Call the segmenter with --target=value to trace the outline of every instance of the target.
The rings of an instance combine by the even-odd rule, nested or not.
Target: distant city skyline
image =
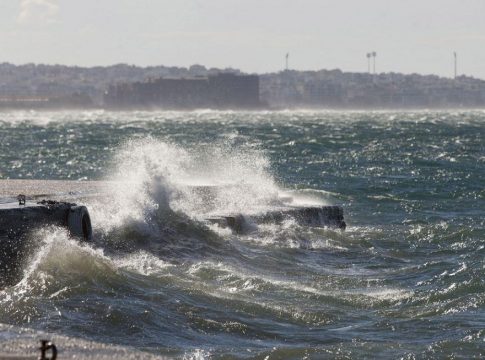
[[[253,0],[238,1],[234,0],[137,0],[72,1],[68,0],[5,0],[0,11],[0,62],[61,64],[84,66],[103,66],[118,63],[127,63],[141,66],[158,65],[187,67],[194,64],[220,68],[233,67],[252,73],[276,72],[285,69],[287,60],[290,69],[300,70],[339,69],[343,71],[367,72],[369,64],[367,54],[376,51],[376,71],[429,74],[454,77],[454,52],[458,59],[458,75],[467,75],[485,79],[485,0],[410,0],[406,1],[378,0],[303,0],[299,1]]]

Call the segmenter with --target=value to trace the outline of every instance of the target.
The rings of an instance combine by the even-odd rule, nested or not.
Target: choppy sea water
[[[86,198],[96,235],[93,245],[69,239],[63,229],[45,228],[34,234],[40,246],[26,264],[20,284],[0,290],[0,323],[112,344],[129,346],[152,353],[190,359],[220,358],[300,359],[305,358],[479,358],[485,355],[485,111],[398,112],[320,112],[300,111],[278,112],[99,112],[0,113],[0,178],[92,180],[117,180],[109,198]],[[306,203],[343,205],[348,226],[346,231],[303,227],[290,221],[277,225],[263,225],[239,235],[201,221],[208,213],[241,212],[269,206],[275,194],[285,194]],[[219,188],[208,201],[188,185],[209,185]],[[0,338],[8,339],[11,334],[0,331]]]

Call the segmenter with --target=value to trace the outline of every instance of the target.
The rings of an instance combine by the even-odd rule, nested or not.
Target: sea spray
[[[270,174],[268,161],[262,153],[253,149],[235,148],[225,144],[189,149],[184,149],[177,145],[152,138],[129,140],[120,147],[114,158],[114,163],[109,179],[112,188],[99,199],[92,201],[90,205],[94,228],[106,234],[127,224],[137,227],[138,232],[148,234],[156,230],[151,227],[157,212],[168,210],[180,212],[193,219],[202,219],[212,213],[227,214],[252,211],[269,206],[276,200],[281,191]]]

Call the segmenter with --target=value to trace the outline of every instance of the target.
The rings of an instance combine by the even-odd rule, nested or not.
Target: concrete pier
[[[20,194],[25,194],[28,199],[57,198],[61,196],[92,195],[99,193],[106,193],[112,185],[112,182],[106,181],[76,181],[54,180],[34,180],[12,179],[8,179],[4,180],[0,180],[0,200],[3,198],[15,198]]]
[[[266,224],[270,223],[279,224],[285,220],[292,219],[302,226],[323,227],[335,228],[343,230],[347,227],[344,220],[343,209],[338,206],[318,206],[316,207],[289,208],[272,210],[259,214],[239,214],[215,216],[207,218],[206,221],[212,224],[216,224],[222,227],[227,227],[237,233],[242,233],[247,230],[251,230],[252,226],[260,224]]]

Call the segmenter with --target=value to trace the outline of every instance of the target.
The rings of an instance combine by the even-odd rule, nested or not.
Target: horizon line
[[[446,76],[433,73],[421,73],[415,72],[411,73],[399,72],[395,71],[371,73],[367,71],[348,71],[338,68],[330,69],[326,68],[314,69],[281,69],[276,71],[262,72],[248,72],[239,68],[235,68],[230,66],[222,68],[216,67],[210,67],[196,63],[188,66],[156,64],[158,65],[144,65],[120,62],[116,63],[112,63],[109,65],[76,65],[72,64],[32,62],[20,63],[15,63],[7,61],[2,61],[0,65],[26,66],[28,65],[41,66],[61,66],[73,68],[93,69],[94,68],[106,68],[116,66],[124,66],[135,67],[143,69],[160,67],[186,69],[188,70],[193,66],[203,66],[207,71],[212,70],[235,70],[245,74],[255,74],[260,75],[284,73],[285,72],[309,72],[332,71],[339,71],[343,73],[356,74],[380,75],[391,74],[398,74],[406,76],[416,75],[423,76],[435,76],[439,78],[455,80],[455,76]],[[485,81],[485,79],[471,75],[463,74],[459,74],[456,78],[462,77]]]

